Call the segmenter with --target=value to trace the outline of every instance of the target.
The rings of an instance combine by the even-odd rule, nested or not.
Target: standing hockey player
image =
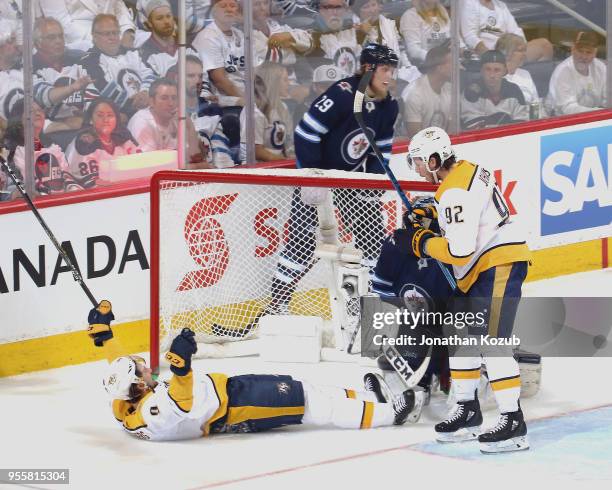
[[[90,312],[89,320],[102,322],[90,324],[89,333],[95,345],[104,349],[110,364],[102,385],[112,399],[112,414],[126,431],[139,439],[156,441],[190,439],[206,436],[212,433],[235,432],[257,432],[287,425],[303,424],[318,425],[330,425],[340,428],[369,428],[404,424],[414,406],[414,392],[409,389],[391,403],[378,403],[376,394],[370,391],[357,392],[353,390],[315,385],[284,375],[245,375],[229,377],[223,374],[194,371],[191,367],[191,361],[198,348],[192,331],[186,328],[174,339],[165,358],[169,361],[172,375],[168,381],[156,382],[144,359],[138,356],[117,356],[121,349],[113,335],[110,325],[110,302],[102,301],[98,307]]]
[[[398,57],[390,48],[372,42],[363,48],[360,58],[360,71],[355,75],[335,83],[315,100],[295,129],[296,164],[298,168],[314,168],[377,173],[385,173],[383,168],[371,149],[353,114],[354,97],[361,78],[369,69],[374,72],[367,91],[367,98],[363,114],[364,120],[376,143],[386,159],[390,159],[393,136],[393,128],[398,112],[398,103],[391,97],[389,90],[398,62]],[[298,282],[311,263],[316,244],[316,230],[318,221],[316,207],[324,198],[319,189],[302,188],[293,194],[287,247],[282,252],[272,284],[272,301],[267,311],[278,312],[285,311]],[[373,267],[382,242],[383,234],[380,193],[367,190],[344,190],[341,200],[337,190],[335,197],[337,202],[344,201],[350,204],[338,207],[344,223],[352,229],[356,247],[364,252],[365,264]],[[372,236],[379,236],[381,241],[372,240]]]
[[[419,174],[431,183],[440,183],[430,215],[437,218],[442,232],[442,237],[425,228],[417,226],[411,229],[411,246],[417,256],[434,258],[444,263],[452,265],[457,282],[453,308],[454,314],[470,312],[484,314],[486,321],[480,326],[468,327],[468,333],[479,339],[479,346],[459,347],[450,360],[451,376],[458,402],[447,419],[436,425],[437,439],[442,442],[453,442],[478,438],[482,453],[492,453],[528,449],[527,431],[519,401],[521,383],[518,362],[513,358],[510,346],[486,345],[481,336],[507,338],[511,336],[522,284],[526,276],[530,254],[522,232],[513,218],[491,172],[483,167],[464,160],[457,161],[448,136],[441,128],[431,127],[418,132],[411,141],[408,154],[409,163],[415,166]],[[483,360],[501,414],[497,426],[481,434],[482,417],[476,392]]]

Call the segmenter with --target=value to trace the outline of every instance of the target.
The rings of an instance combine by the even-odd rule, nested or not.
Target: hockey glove
[[[197,344],[194,337],[195,335],[193,331],[185,327],[180,334],[173,340],[169,351],[165,357],[170,364],[170,368],[173,373],[179,376],[184,376],[188,374],[191,369],[191,356],[197,352]]]
[[[112,312],[112,304],[107,300],[102,300],[97,307],[90,310],[88,317],[89,326],[88,331],[89,336],[93,339],[95,346],[102,347],[106,341],[113,338],[113,333],[109,324],[114,320],[114,315]]]
[[[416,224],[407,230],[411,245],[413,251],[416,256],[420,258],[424,258],[428,257],[425,251],[425,247],[427,240],[437,235],[431,231]]]

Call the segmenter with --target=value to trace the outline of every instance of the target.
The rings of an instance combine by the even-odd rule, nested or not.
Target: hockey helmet
[[[374,66],[379,65],[390,65],[394,67],[397,67],[399,60],[397,55],[390,47],[377,43],[368,43],[362,50],[360,57],[360,61],[361,65],[370,64]]]
[[[144,363],[144,359],[133,356],[123,356],[116,359],[110,363],[107,373],[103,380],[103,386],[112,399],[130,400],[130,388],[132,384],[141,382],[142,378],[137,375],[137,361],[142,360]]]
[[[414,135],[410,142],[407,158],[410,167],[414,169],[415,165],[414,159],[421,158],[425,163],[429,162],[430,156],[438,155],[440,161],[438,166],[434,169],[430,169],[429,165],[425,165],[426,169],[433,173],[440,169],[442,163],[454,155],[454,151],[451,145],[450,137],[443,129],[436,127],[429,127],[420,131]]]

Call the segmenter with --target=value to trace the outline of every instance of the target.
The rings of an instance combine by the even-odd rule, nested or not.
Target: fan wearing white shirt
[[[467,48],[480,55],[489,50],[493,50],[497,41],[504,33],[513,33],[525,39],[524,33],[516,21],[506,4],[500,0],[462,0],[459,7],[461,34]],[[550,41],[544,38],[539,38],[528,41],[527,46],[527,60],[530,62],[551,60],[553,55],[553,47]]]
[[[579,32],[572,48],[571,56],[556,67],[551,77],[547,102],[551,110],[558,114],[573,114],[600,109],[606,107],[606,65],[596,57],[597,52],[600,41],[598,35],[593,32]]]

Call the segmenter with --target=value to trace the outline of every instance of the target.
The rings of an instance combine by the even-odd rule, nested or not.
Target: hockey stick
[[[432,346],[429,347],[426,357],[416,371],[411,368],[409,364],[399,352],[395,346],[387,343],[388,338],[385,334],[383,337],[383,345],[382,350],[384,355],[390,364],[400,377],[407,389],[413,389],[421,380],[427,370],[430,363],[432,351]]]
[[[379,162],[385,171],[397,193],[402,201],[408,212],[412,212],[412,205],[403,191],[398,181],[374,140],[370,134],[367,127],[364,122],[362,113],[363,109],[363,104],[367,88],[372,78],[373,74],[373,70],[367,70],[363,75],[359,83],[354,100],[354,115],[356,120]],[[436,262],[440,268],[452,289],[456,289],[456,281],[448,269],[440,262],[437,259]]]
[[[85,283],[80,272],[63,249],[50,229],[27,193],[22,183],[4,158],[0,155],[0,164],[10,178],[14,183],[41,226],[70,269],[74,279],[81,287],[94,307],[98,307],[99,304]]]

